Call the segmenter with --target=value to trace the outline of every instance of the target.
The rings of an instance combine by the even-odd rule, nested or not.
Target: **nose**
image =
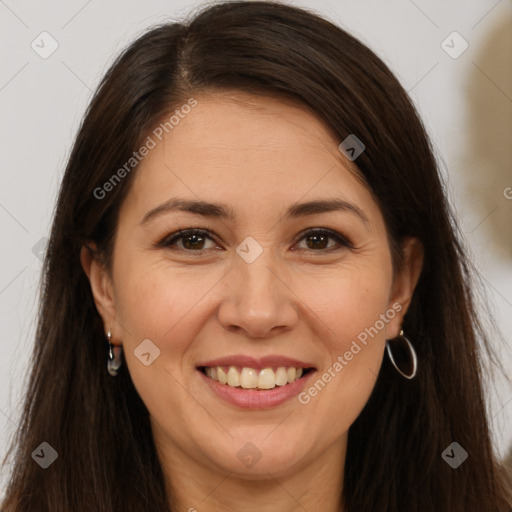
[[[253,263],[248,263],[241,258],[237,258],[226,282],[223,299],[218,312],[218,317],[222,326],[227,330],[244,334],[247,338],[260,339],[266,339],[291,329],[296,325],[299,317],[297,299],[293,292],[289,277],[284,269],[271,261],[271,250],[265,250]]]

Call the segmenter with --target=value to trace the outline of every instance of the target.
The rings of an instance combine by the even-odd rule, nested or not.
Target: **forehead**
[[[292,101],[241,93],[219,93],[195,96],[197,104],[167,125],[167,129],[149,133],[156,145],[139,164],[131,193],[132,199],[143,209],[168,199],[171,195],[218,202],[259,206],[293,203],[303,198],[331,197],[340,193],[344,198],[370,207],[373,201],[369,191],[356,176],[358,171],[354,163],[345,158],[338,148],[339,142],[321,119],[308,109]],[[172,113],[162,118],[161,128]],[[159,139],[154,133],[161,134]]]
[[[255,155],[265,158],[265,163],[279,163],[298,159],[301,155],[323,160],[330,156],[339,160],[343,158],[337,148],[338,142],[319,117],[306,107],[288,99],[281,99],[244,93],[216,92],[197,97],[197,106],[181,119],[168,135],[163,137],[167,157],[179,158],[178,152],[193,147],[198,153],[188,151],[181,156],[191,159],[221,155],[235,162],[249,160]]]

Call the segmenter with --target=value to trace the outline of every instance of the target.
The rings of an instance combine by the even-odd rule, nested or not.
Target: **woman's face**
[[[197,104],[160,138],[150,134],[156,144],[140,163],[131,188],[121,208],[114,249],[112,278],[94,261],[89,273],[96,303],[115,344],[122,343],[126,362],[135,386],[150,413],[154,437],[163,460],[187,460],[205,470],[228,472],[248,478],[269,474],[283,475],[328,458],[343,460],[348,430],[367,402],[381,367],[386,339],[397,336],[421,267],[411,244],[406,247],[407,264],[393,281],[391,257],[383,218],[369,191],[352,175],[357,161],[351,162],[338,150],[339,143],[313,114],[288,102],[250,95],[213,93],[196,97]]]

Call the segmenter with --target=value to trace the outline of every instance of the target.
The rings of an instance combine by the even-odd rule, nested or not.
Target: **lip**
[[[232,366],[241,368],[245,367],[252,368],[256,370],[260,370],[266,368],[276,368],[281,366],[285,367],[308,368],[315,368],[315,365],[311,363],[300,361],[296,359],[284,356],[265,356],[261,358],[255,358],[244,355],[234,355],[207,361],[196,364],[196,368],[203,367]]]
[[[250,409],[269,409],[280,405],[295,397],[301,392],[308,382],[312,375],[316,374],[316,370],[311,371],[292,383],[266,390],[244,389],[232,387],[226,384],[222,384],[207,376],[198,369],[197,371],[203,381],[215,395],[224,401],[239,408]],[[279,366],[285,366],[280,363]],[[226,358],[221,361],[226,361]]]

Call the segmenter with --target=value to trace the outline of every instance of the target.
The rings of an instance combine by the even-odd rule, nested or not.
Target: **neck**
[[[192,460],[176,447],[159,454],[167,484],[168,495],[173,496],[173,510],[181,510],[189,512],[230,512],[238,512],[242,509],[246,512],[295,512],[299,510],[322,510],[322,512],[343,512],[341,501],[347,436],[333,444],[323,453],[316,456],[314,460],[300,463],[279,474],[271,471],[262,471],[249,477],[220,469]]]

